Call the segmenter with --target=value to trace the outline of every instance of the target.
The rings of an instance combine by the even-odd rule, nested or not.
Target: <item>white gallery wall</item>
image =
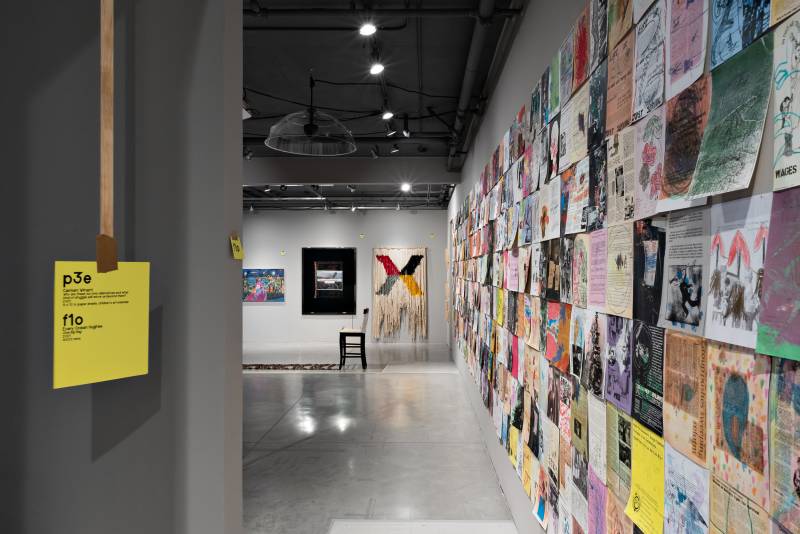
[[[242,237],[245,254],[242,268],[283,268],[285,272],[285,303],[243,303],[243,341],[245,354],[275,347],[279,344],[330,343],[332,347],[338,346],[338,329],[354,325],[352,316],[301,315],[301,252],[303,247],[356,247],[357,278],[355,327],[359,327],[363,308],[372,308],[372,249],[382,247],[427,247],[427,261],[428,339],[419,343],[445,344],[447,333],[444,317],[445,275],[444,252],[446,245],[447,212],[443,210],[429,211],[360,211],[353,213],[349,211],[284,211],[244,212]],[[387,342],[412,342],[404,330],[403,334]],[[369,335],[368,342],[375,342]]]

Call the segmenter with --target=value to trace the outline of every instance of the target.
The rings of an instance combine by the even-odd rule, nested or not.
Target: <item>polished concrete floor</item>
[[[437,350],[430,350],[423,358],[413,352],[406,353],[404,362],[400,349],[392,349],[380,356],[373,350],[369,351],[370,363],[383,365],[380,371],[339,373],[335,371],[282,373],[270,372],[244,373],[244,520],[246,533],[279,533],[328,534],[335,520],[480,520],[509,521],[510,513],[480,435],[477,419],[463,389],[461,379],[452,363],[446,362]],[[399,532],[417,532],[409,522]],[[337,533],[349,532],[339,522]],[[372,527],[372,532],[398,532]]]

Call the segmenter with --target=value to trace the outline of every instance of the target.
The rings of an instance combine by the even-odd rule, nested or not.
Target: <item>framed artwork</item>
[[[356,277],[355,248],[302,248],[302,315],[337,314],[354,315],[356,311],[356,301],[355,297]]]
[[[276,302],[281,303],[285,302],[285,286],[284,269],[243,269],[243,287],[242,302]]]

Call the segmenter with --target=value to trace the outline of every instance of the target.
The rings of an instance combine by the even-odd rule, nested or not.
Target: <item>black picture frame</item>
[[[302,252],[302,315],[356,315],[356,248],[317,248],[303,247]]]

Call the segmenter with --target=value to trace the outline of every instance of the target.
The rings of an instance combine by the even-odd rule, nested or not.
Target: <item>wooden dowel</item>
[[[101,28],[100,37],[100,234],[106,235],[110,237],[114,237],[114,0],[101,0],[100,19]]]

